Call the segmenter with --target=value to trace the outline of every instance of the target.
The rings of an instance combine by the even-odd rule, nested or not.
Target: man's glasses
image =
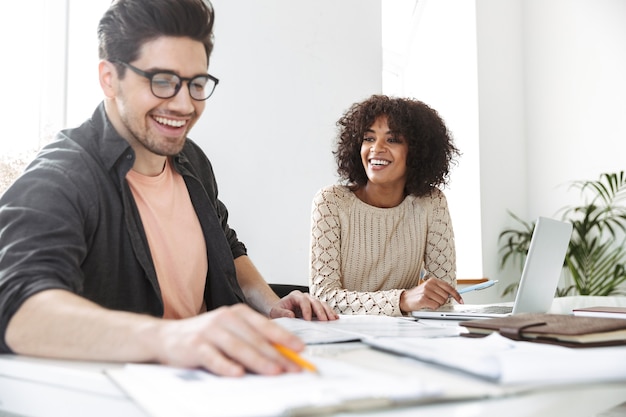
[[[196,76],[192,78],[188,78],[182,77],[170,71],[147,72],[139,69],[128,63],[116,60],[111,62],[118,63],[128,68],[137,74],[150,80],[151,91],[157,97],[163,99],[168,99],[173,97],[180,91],[183,81],[187,82],[189,93],[192,99],[199,101],[203,101],[207,99],[212,95],[219,80],[209,74]]]

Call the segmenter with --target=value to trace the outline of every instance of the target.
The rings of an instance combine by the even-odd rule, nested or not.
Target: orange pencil
[[[277,344],[273,344],[277,351],[283,355],[283,356],[302,367],[302,368],[314,373],[317,373],[317,369],[314,364],[311,363],[302,358],[302,357],[292,350],[284,346]]]

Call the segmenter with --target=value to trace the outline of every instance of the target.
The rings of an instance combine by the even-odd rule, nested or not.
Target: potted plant
[[[626,197],[626,173],[622,171],[617,173],[602,173],[598,180],[572,182],[572,188],[578,189],[583,200],[583,205],[564,207],[561,211],[563,220],[571,222],[573,226],[572,235],[564,263],[566,280],[569,284],[557,290],[557,296],[576,295],[599,295],[603,296],[624,294],[624,289],[619,286],[626,282],[626,207],[622,203]],[[501,258],[499,267],[504,268],[508,263],[517,262],[521,271],[524,262],[534,228],[534,222],[526,222],[514,214],[509,212],[512,217],[519,223],[520,227],[503,230],[499,236]],[[512,292],[518,287],[516,283],[506,287],[502,295]]]

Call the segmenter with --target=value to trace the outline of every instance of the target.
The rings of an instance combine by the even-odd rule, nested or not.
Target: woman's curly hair
[[[362,163],[360,151],[366,130],[370,128],[378,117],[386,116],[390,130],[408,142],[406,195],[412,194],[419,197],[429,194],[434,187],[448,184],[450,165],[456,162],[455,158],[460,155],[444,122],[436,111],[421,101],[380,95],[374,95],[365,101],[353,104],[336,123],[339,128],[336,150],[333,152],[338,166],[337,174],[355,190],[367,184],[368,178]]]

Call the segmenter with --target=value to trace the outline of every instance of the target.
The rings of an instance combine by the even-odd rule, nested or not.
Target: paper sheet
[[[190,370],[154,365],[129,364],[123,370],[113,370],[109,374],[126,392],[152,416],[207,417],[258,417],[282,415],[289,409],[291,415],[297,415],[299,411],[308,413],[345,411],[352,408],[372,409],[428,400],[440,396],[442,391],[440,387],[417,377],[398,379],[391,375],[369,370],[332,359],[312,357],[308,359],[317,365],[320,374],[303,373],[268,376],[249,375],[239,378],[218,377],[201,370]]]
[[[364,340],[365,344],[421,360],[451,367],[504,384],[566,384],[615,381],[626,381],[626,346],[591,348],[572,348],[536,343],[514,341],[494,333],[483,338],[445,338],[441,339],[399,338],[373,338]]]
[[[410,337],[427,338],[457,336],[461,331],[460,326],[442,326],[432,325],[409,318],[382,316],[354,315],[342,315],[338,320],[330,321],[307,321],[300,319],[281,318],[274,321],[296,334],[307,344],[333,343],[360,340],[367,337]]]

